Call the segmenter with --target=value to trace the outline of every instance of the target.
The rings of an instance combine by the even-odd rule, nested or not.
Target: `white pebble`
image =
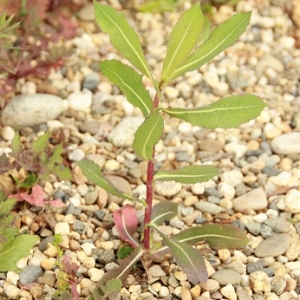
[[[68,223],[64,222],[60,222],[56,223],[54,230],[55,234],[58,234],[59,233],[63,235],[66,235],[70,233],[70,227]]]
[[[17,285],[17,283],[19,279],[19,274],[16,273],[12,271],[8,271],[10,272],[7,272],[7,275],[6,280],[9,281],[15,285]]]
[[[220,291],[224,297],[225,296],[227,299],[232,300],[236,300],[237,298],[237,296],[234,288],[232,284],[229,284],[220,289]]]
[[[232,199],[234,198],[235,194],[235,190],[233,186],[225,182],[222,182],[218,184],[218,189],[222,194],[225,199],[233,200]]]
[[[167,297],[169,294],[169,289],[167,287],[163,286],[162,286],[159,292],[159,296],[162,297]]]
[[[72,161],[78,161],[82,160],[85,156],[85,154],[83,150],[79,149],[76,149],[74,150],[68,154],[68,158]]]
[[[105,169],[106,169],[110,170],[115,171],[120,169],[120,165],[119,162],[113,159],[110,159],[106,161],[105,165]]]
[[[88,270],[88,275],[93,282],[97,282],[103,277],[104,273],[104,271],[100,269],[96,268],[92,268]]]
[[[77,111],[82,111],[84,112],[89,111],[90,108],[92,103],[92,92],[86,89],[85,89],[81,92],[75,92],[70,94],[67,99],[68,100],[69,108],[70,108]]]
[[[7,295],[9,299],[19,299],[20,293],[20,289],[13,285],[6,285],[8,286],[4,286],[4,291],[6,295]]]
[[[14,138],[15,132],[13,128],[9,126],[4,126],[1,130],[1,135],[3,139],[8,141],[13,139]]]
[[[166,95],[169,99],[173,99],[177,98],[179,94],[179,90],[175,88],[171,87],[170,88],[169,86],[165,88],[164,91]]]
[[[94,244],[90,243],[85,243],[81,245],[81,247],[86,254],[88,256],[92,256],[93,252],[92,250],[96,248]]]
[[[253,217],[253,221],[254,221],[261,224],[262,223],[266,220],[267,220],[268,216],[266,214],[262,213],[259,214],[254,216]]]

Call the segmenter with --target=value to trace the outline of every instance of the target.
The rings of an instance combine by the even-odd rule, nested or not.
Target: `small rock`
[[[111,175],[109,175],[105,177],[115,186],[120,190],[126,193],[131,194],[132,192],[131,186],[129,182],[125,179],[122,177]],[[124,200],[124,199],[118,197],[111,194],[108,194],[108,202],[111,203],[121,204]]]
[[[107,139],[111,142],[116,146],[120,147],[124,147],[131,146],[133,142],[135,132],[145,119],[142,117],[126,117],[122,119],[122,120],[109,134]]]
[[[74,150],[68,154],[68,158],[72,161],[78,161],[82,160],[85,156],[85,152],[81,149],[76,149]]]
[[[154,265],[149,268],[149,273],[150,273],[152,277],[162,277],[166,276],[166,274],[164,270],[158,265]]]
[[[299,154],[300,152],[300,146],[299,142],[300,138],[300,132],[292,132],[290,133],[284,134],[273,139],[271,143],[272,148],[275,153],[280,154]]]
[[[159,296],[162,297],[168,297],[170,293],[168,287],[164,286],[162,286],[159,292]]]
[[[70,227],[68,223],[66,222],[58,222],[55,226],[54,230],[55,234],[58,234],[59,233],[63,235],[65,234],[66,235],[70,233]]]
[[[63,100],[59,97],[53,95],[45,94],[33,94],[31,95],[21,95],[14,98],[9,102],[3,110],[1,116],[1,121],[3,125],[20,128],[27,126],[33,126],[38,124],[45,123],[49,120],[55,119],[64,111],[64,107]]]
[[[235,271],[228,269],[221,269],[223,270],[219,270],[210,276],[212,277],[210,278],[214,279],[220,283],[220,285],[237,284],[241,282],[242,278],[240,274]]]
[[[15,134],[15,132],[13,128],[9,126],[4,126],[1,130],[1,135],[3,139],[9,141],[13,139]]]
[[[218,152],[222,150],[223,149],[223,145],[220,141],[216,140],[208,139],[202,139],[200,143],[199,144],[199,150],[204,151],[214,152]]]
[[[14,284],[15,285],[17,285],[17,283],[20,277],[20,275],[12,271],[11,271],[7,272],[6,282],[7,281],[8,281]]]
[[[182,188],[182,184],[177,182],[167,181],[156,181],[154,187],[156,192],[161,195],[168,197],[176,195],[181,189]]]
[[[81,20],[88,21],[93,21],[95,19],[94,14],[94,5],[92,4],[86,4],[88,5],[84,5],[78,12],[78,16]]]
[[[246,210],[247,209],[251,209],[255,210],[255,211],[264,209],[268,206],[268,202],[267,200],[265,191],[261,188],[257,188],[248,193],[245,194],[237,198],[233,199],[233,206],[234,210],[238,212],[242,212]]]
[[[96,89],[100,81],[100,77],[98,73],[94,72],[90,72],[92,73],[87,74],[84,79],[83,82],[83,89],[93,90]]]
[[[284,200],[286,205],[284,210],[287,212],[296,213],[300,213],[300,191],[296,190],[297,189],[293,189],[289,191],[288,192],[286,195]]]
[[[275,257],[281,255],[286,252],[289,247],[291,243],[291,238],[289,234],[283,233],[281,234],[277,234],[265,240],[264,240],[256,247],[255,251],[255,255],[258,257],[264,257],[271,256]]]
[[[260,234],[261,228],[261,224],[251,221],[249,221],[249,222],[245,224],[245,226],[248,230],[251,233],[256,236]]]
[[[260,76],[264,73],[264,72],[266,69],[271,68],[278,73],[280,73],[284,71],[284,66],[283,62],[279,59],[269,54],[266,54],[259,60],[256,66],[256,71],[259,77]]]
[[[8,299],[20,299],[20,289],[13,285],[7,285],[5,286],[4,287],[4,291],[5,293],[8,297]]]
[[[92,281],[97,282],[103,277],[104,273],[104,271],[100,269],[94,268],[92,268],[88,270],[88,275]]]
[[[267,226],[264,224],[262,224],[261,228],[261,232],[260,232],[263,238],[266,239],[272,236],[274,233],[271,227]]]
[[[300,238],[298,234],[294,232],[289,234],[292,236],[292,241],[288,249],[285,254],[286,258],[290,261],[293,261],[297,259],[300,254]]]
[[[84,251],[79,251],[75,254],[77,254],[77,258],[79,262],[83,264],[86,268],[91,269],[89,268],[93,268],[95,267],[95,263],[96,263],[94,258],[92,257],[88,257],[85,253]]]
[[[204,201],[200,201],[194,204],[194,206],[200,211],[204,213],[208,213],[212,215],[215,215],[221,213],[222,209],[223,208],[213,203],[208,202]]]
[[[91,91],[85,89],[81,92],[82,91],[77,91],[70,94],[67,99],[69,106],[69,108],[74,110],[77,111],[82,111],[84,112],[89,111],[90,108],[92,103],[92,95]]]
[[[267,293],[271,291],[271,287],[268,276],[265,272],[257,271],[258,272],[254,272],[249,275],[250,283],[250,285],[254,292],[259,294],[263,292],[266,293]]]
[[[275,275],[272,279],[271,284],[271,291],[275,293],[279,296],[280,295],[282,294],[285,289],[286,285],[286,279],[282,276]]]
[[[206,291],[213,292],[219,289],[220,287],[220,285],[218,281],[213,279],[209,279],[205,282],[200,284],[201,288]]]
[[[97,260],[99,260],[97,261],[103,264],[106,264],[114,261],[115,259],[114,253],[113,249],[108,249],[110,250],[104,250],[99,256]]]
[[[285,233],[289,231],[290,227],[291,224],[285,218],[281,217],[274,217],[276,218],[271,218],[266,220],[264,223],[271,228],[272,228],[273,231],[279,233]]]
[[[90,191],[85,194],[84,197],[86,204],[89,205],[93,204],[97,201],[99,193],[97,190],[93,190],[95,191]]]
[[[36,282],[38,278],[39,277],[43,275],[43,271],[41,267],[32,265],[28,266],[27,266],[21,270],[20,275],[20,279],[19,279],[22,284],[28,284],[34,282]]]
[[[224,297],[225,296],[227,299],[232,300],[237,300],[237,295],[234,288],[232,284],[229,284],[224,287],[220,289],[220,291]]]
[[[222,182],[225,182],[234,187],[235,187],[243,182],[243,175],[240,171],[236,170],[230,170],[232,171],[228,171],[221,174],[220,177]]]
[[[238,298],[238,299],[245,300],[250,300],[254,299],[249,295],[248,296],[247,292],[240,286],[237,287],[237,293],[236,291]]]
[[[80,233],[78,234],[82,234],[86,231],[86,227],[84,223],[78,220],[75,220],[74,224],[73,225],[73,229],[74,231]]]

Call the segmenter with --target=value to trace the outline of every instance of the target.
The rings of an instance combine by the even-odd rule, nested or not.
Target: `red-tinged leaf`
[[[130,205],[126,205],[120,210],[114,211],[113,216],[118,232],[121,238],[125,241],[129,243],[135,248],[139,247],[139,243],[133,238],[133,234],[137,231],[138,220],[135,209],[131,206]]]
[[[32,192],[29,196],[27,193],[23,193],[23,192],[12,195],[10,195],[10,198],[15,199],[19,201],[25,201],[31,204],[32,205],[45,207],[44,206],[48,204],[55,206],[53,207],[58,207],[65,206],[65,204],[58,200],[55,200],[51,201],[45,200],[46,194],[43,189],[40,185],[36,185],[32,187]]]
[[[62,260],[61,261],[64,267],[64,271],[68,274],[72,276],[76,276],[76,272],[78,271],[79,267],[76,263],[71,260],[70,256],[66,255],[62,258]]]

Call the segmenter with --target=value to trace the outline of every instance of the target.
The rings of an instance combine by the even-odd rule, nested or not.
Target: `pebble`
[[[271,256],[275,257],[281,255],[285,253],[289,247],[291,243],[291,239],[290,235],[286,233],[281,233],[283,234],[276,234],[265,240],[259,243],[255,250],[255,255],[258,257],[266,257]]]
[[[64,106],[63,101],[60,97],[52,95],[46,94],[33,94],[31,95],[20,95],[12,99],[5,107],[2,112],[1,117],[1,122],[3,125],[10,126],[16,128],[21,128],[27,126],[33,126],[38,124],[45,123],[50,120],[56,119],[64,110]]]
[[[87,112],[90,110],[92,102],[92,96],[93,96],[90,90],[86,89],[83,89],[83,91],[77,91],[70,94],[67,99],[68,103],[70,109],[72,109],[76,111],[80,111]]]
[[[170,197],[176,195],[182,188],[182,184],[177,182],[167,181],[156,181],[155,184],[154,188],[157,193],[163,196]]]
[[[212,215],[214,215],[218,214],[222,211],[222,207],[219,206],[213,203],[208,202],[204,201],[200,201],[194,204],[194,206],[200,211],[204,213],[208,213]]]
[[[219,280],[209,279],[205,282],[200,284],[200,286],[203,290],[211,292],[213,292],[219,289],[220,287],[220,283],[217,281]]]
[[[9,299],[20,299],[20,289],[13,285],[7,285],[5,286],[4,287],[4,291],[6,295],[7,295]]]
[[[104,250],[99,256],[97,260],[99,262],[103,264],[106,264],[114,261],[115,257],[113,249],[107,249],[109,250]]]
[[[56,234],[61,233],[59,234],[65,235],[63,234],[68,235],[70,232],[70,227],[68,223],[66,222],[60,222],[56,223],[54,230],[55,235]]]
[[[220,289],[220,291],[224,297],[225,297],[230,300],[237,300],[237,295],[234,288],[232,284],[229,284],[224,287]]]
[[[299,154],[300,152],[300,146],[299,142],[300,138],[300,132],[290,132],[292,133],[287,133],[279,136],[273,139],[271,143],[272,148],[275,153],[288,155],[289,154]]]
[[[265,272],[259,271],[258,271],[251,273],[249,276],[250,281],[250,285],[254,292],[259,294],[263,292],[266,293],[270,292],[271,291],[271,287],[268,276]]]
[[[13,139],[15,135],[15,131],[12,127],[8,126],[3,126],[3,128],[1,130],[1,135],[3,139],[9,141]]]
[[[300,213],[300,191],[295,189],[291,189],[286,195],[284,200],[285,204],[285,206],[284,210],[287,212],[296,213]]]
[[[233,209],[238,212],[242,212],[246,210],[247,209],[252,209],[255,211],[261,210],[267,208],[268,204],[265,191],[261,188],[257,188],[241,196],[234,199],[233,200]]]
[[[284,65],[282,61],[276,57],[270,54],[266,54],[259,60],[256,66],[256,73],[260,76],[264,73],[266,69],[271,68],[278,73],[280,73],[284,71]]]
[[[74,150],[68,154],[68,158],[72,161],[78,161],[82,160],[85,156],[85,152],[81,149],[76,149]]]
[[[284,276],[276,276],[276,275],[272,278],[271,285],[271,291],[275,293],[277,295],[281,295],[283,293],[286,286],[286,278],[285,280]]]
[[[166,274],[164,270],[158,265],[154,265],[150,267],[149,270],[149,274],[153,277],[162,277],[166,276]]]
[[[271,218],[266,220],[264,223],[271,228],[274,232],[281,233],[285,233],[289,231],[290,227],[290,222],[287,221],[286,218],[280,217],[274,217],[276,218]]]
[[[211,278],[219,282],[220,285],[237,284],[238,284],[241,282],[242,278],[240,274],[233,270],[227,269],[217,270],[213,275],[212,273]]]
[[[102,269],[92,268],[88,270],[88,275],[92,281],[97,282],[103,277],[104,273],[104,271]]]
[[[234,187],[235,187],[243,182],[243,175],[240,171],[236,170],[230,170],[232,171],[227,171],[221,174],[220,177],[222,182],[225,182],[230,185]]]
[[[82,85],[83,89],[93,90],[96,89],[100,81],[100,76],[99,74],[95,72],[90,72],[92,73],[87,74],[84,79]]]
[[[141,117],[124,117],[118,124],[109,134],[108,136],[108,140],[114,144],[115,146],[122,147],[127,147],[132,145],[134,139],[134,135],[139,126],[141,125],[145,118]]]
[[[39,277],[43,275],[43,271],[41,267],[33,265],[29,265],[31,266],[27,266],[21,270],[19,279],[21,284],[28,284],[34,282],[36,282],[38,278]]]
[[[86,227],[84,223],[78,220],[75,220],[74,224],[73,225],[73,229],[74,231],[80,233],[78,234],[82,234],[86,231]]]
[[[132,194],[132,191],[130,183],[124,178],[119,176],[109,175],[105,177],[115,186],[120,190],[128,194]],[[120,204],[125,200],[111,194],[108,194],[108,203],[113,203]]]
[[[78,12],[78,16],[81,20],[88,21],[93,21],[95,19],[94,12],[94,5],[92,4],[86,4],[88,5],[84,5]]]

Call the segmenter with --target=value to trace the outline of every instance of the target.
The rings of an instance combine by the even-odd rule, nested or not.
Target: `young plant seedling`
[[[130,27],[122,13],[115,12],[111,7],[94,2],[96,20],[101,29],[108,34],[112,45],[131,63],[133,67],[127,65],[117,60],[107,60],[100,63],[101,72],[122,90],[129,102],[140,109],[146,119],[136,131],[132,147],[138,157],[147,160],[146,199],[137,199],[133,196],[123,192],[109,182],[101,171],[100,167],[92,161],[84,160],[78,163],[84,175],[93,183],[103,188],[113,195],[142,203],[145,207],[143,230],[143,242],[138,241],[133,237],[137,230],[138,221],[135,209],[130,205],[126,205],[120,210],[113,212],[114,220],[120,237],[131,245],[135,250],[122,261],[119,267],[107,273],[100,281],[92,299],[112,299],[112,295],[118,293],[136,262],[147,259],[151,256],[171,252],[177,263],[187,275],[190,282],[194,284],[206,281],[208,277],[204,259],[196,249],[192,246],[203,240],[207,241],[212,248],[218,249],[225,248],[230,249],[244,246],[248,240],[244,233],[231,225],[210,224],[187,229],[171,237],[167,237],[164,233],[160,231],[158,226],[176,216],[178,208],[177,204],[166,201],[153,206],[153,185],[155,180],[166,181],[172,181],[188,184],[192,184],[209,180],[218,174],[218,170],[212,166],[192,165],[172,170],[160,170],[154,173],[155,155],[155,146],[162,137],[164,128],[164,114],[189,122],[193,125],[211,129],[236,127],[257,117],[265,105],[259,98],[253,95],[236,95],[227,97],[202,107],[188,108],[166,108],[160,105],[164,88],[173,80],[183,75],[187,72],[197,69],[235,42],[245,30],[249,22],[251,13],[247,12],[238,13],[214,29],[209,37],[199,46],[198,42],[203,28],[203,16],[198,3],[183,13],[171,33],[163,65],[161,78],[155,79],[143,54],[139,38],[135,31]],[[153,100],[143,85],[142,80],[143,75],[151,80],[156,93]],[[152,242],[151,235],[152,230],[158,231],[164,242],[159,245]]]

